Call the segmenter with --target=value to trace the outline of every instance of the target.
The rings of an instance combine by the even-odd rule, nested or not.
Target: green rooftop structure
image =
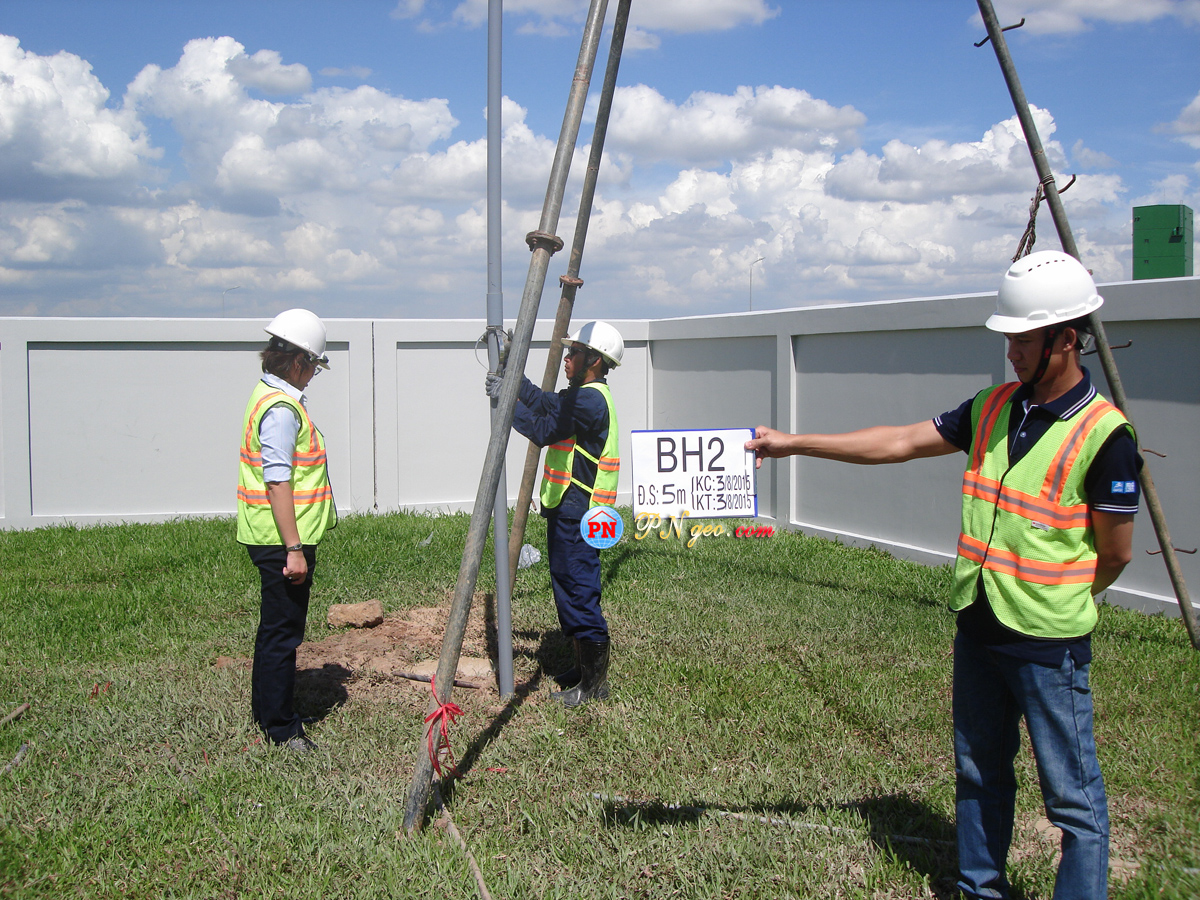
[[[1137,280],[1189,276],[1193,276],[1193,211],[1186,204],[1141,206],[1133,208],[1133,278]]]

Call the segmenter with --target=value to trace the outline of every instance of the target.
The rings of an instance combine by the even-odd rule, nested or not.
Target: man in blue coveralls
[[[1016,787],[1013,762],[1020,744],[1019,721],[1025,719],[1035,755],[1047,819],[1062,831],[1062,852],[1053,899],[1107,897],[1109,825],[1106,798],[1095,747],[1089,675],[1091,633],[1098,619],[1093,597],[1113,583],[1131,558],[1133,519],[1138,507],[1140,458],[1132,430],[1121,413],[1097,393],[1080,361],[1081,346],[1090,329],[1088,316],[1103,303],[1086,268],[1062,252],[1042,251],[1017,260],[1006,273],[987,327],[1007,336],[1007,356],[1020,382],[994,386],[936,418],[906,426],[878,427],[838,435],[786,434],[762,426],[745,446],[760,458],[802,455],[862,464],[891,463],[964,451],[969,459],[963,482],[962,520],[950,607],[958,613],[954,646],[953,707],[956,769],[956,825],[961,893],[970,898],[1008,898],[1006,862],[1013,827]]]
[[[544,392],[524,376],[512,427],[536,445],[547,448],[540,494],[541,514],[547,519],[547,547],[552,585],[558,616],[564,635],[573,642],[576,666],[554,678],[564,690],[551,694],[569,708],[608,697],[609,629],[601,608],[601,570],[598,550],[586,542],[580,531],[581,520],[592,506],[615,506],[619,471],[619,428],[613,401],[605,379],[609,369],[620,365],[624,348],[622,336],[611,324],[597,320],[584,325],[564,342],[566,349],[563,366],[569,386],[558,393]],[[486,385],[489,396],[499,396],[500,377],[489,373]]]

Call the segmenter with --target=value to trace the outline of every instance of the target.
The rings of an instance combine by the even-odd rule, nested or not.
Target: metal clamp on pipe
[[[496,338],[498,351],[498,360],[497,373],[502,375],[513,338],[513,332],[511,328],[506,330],[500,325],[490,325],[486,328],[484,338],[490,338],[494,334]]]
[[[532,251],[539,249],[545,249],[552,255],[564,248],[564,241],[556,235],[546,232],[534,230],[526,235],[526,242]]]

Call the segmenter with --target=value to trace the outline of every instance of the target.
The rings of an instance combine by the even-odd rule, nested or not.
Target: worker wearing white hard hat
[[[527,378],[523,378],[512,427],[538,446],[547,448],[540,494],[541,512],[547,521],[547,551],[554,597],[562,632],[574,647],[575,665],[554,678],[563,689],[551,695],[569,707],[609,697],[608,674],[611,638],[601,606],[601,573],[598,549],[587,542],[580,531],[581,521],[592,507],[616,505],[619,470],[619,427],[613,400],[606,381],[608,372],[622,363],[625,343],[617,329],[605,321],[587,322],[563,342],[566,350],[563,366],[569,387],[557,393],[542,391]],[[498,397],[502,379],[489,373],[486,384],[489,396]]]
[[[304,390],[319,371],[328,368],[325,325],[312,311],[292,308],[277,315],[264,329],[272,337],[260,355],[263,374],[252,393],[244,415],[239,471],[237,540],[244,544],[261,577],[260,622],[256,637],[252,676],[252,714],[257,725],[272,743],[297,752],[313,748],[294,705],[296,650],[303,638],[317,547],[326,531],[336,525],[336,510],[327,470],[324,437],[309,417]]]
[[[1095,749],[1089,670],[1097,615],[1094,597],[1112,584],[1130,560],[1134,514],[1138,510],[1140,456],[1126,417],[1098,393],[1081,361],[1081,348],[1091,328],[1089,317],[1103,302],[1088,271],[1074,257],[1047,250],[1017,260],[1005,273],[987,328],[1004,334],[1016,381],[989,387],[955,409],[913,425],[874,427],[844,434],[786,434],[761,426],[746,447],[761,459],[801,455],[866,465],[966,452],[960,533],[949,606],[957,613],[953,681],[959,891],[972,899],[1009,897],[1005,855],[1011,840],[1017,782],[1013,763],[1020,744],[1019,722],[1024,717],[1036,758],[1047,817],[1063,834],[1055,897],[1105,898],[1109,831],[1106,797]]]

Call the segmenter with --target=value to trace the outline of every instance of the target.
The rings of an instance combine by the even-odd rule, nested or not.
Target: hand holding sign
[[[634,513],[656,514],[665,518],[687,515],[696,518],[753,517],[757,515],[754,455],[746,449],[747,439],[754,439],[753,429],[632,431],[632,458]]]
[[[755,469],[760,468],[764,458],[777,458],[791,455],[795,452],[789,447],[788,438],[795,437],[766,426],[758,426],[752,433],[752,439],[745,442],[744,449],[754,453],[755,459]]]

